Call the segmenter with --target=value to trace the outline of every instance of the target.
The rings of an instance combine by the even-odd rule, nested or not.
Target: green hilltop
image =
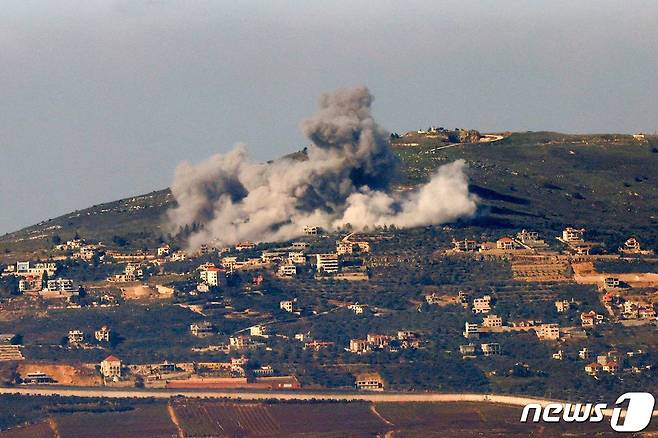
[[[479,215],[464,224],[487,230],[529,228],[547,232],[555,231],[566,225],[585,226],[599,240],[614,245],[631,235],[637,235],[646,247],[658,248],[658,136],[635,137],[617,134],[579,135],[543,132],[505,133],[498,141],[474,143],[452,143],[445,138],[415,133],[392,137],[392,143],[402,162],[402,172],[397,181],[400,190],[423,182],[438,166],[457,159],[464,159],[468,163],[471,189],[481,200]],[[102,204],[54,218],[0,237],[0,261],[13,259],[26,253],[46,256],[54,241],[70,239],[77,234],[92,241],[101,241],[109,246],[124,246],[130,248],[152,248],[161,242],[173,238],[164,231],[165,213],[175,202],[169,190],[165,189],[147,194]]]

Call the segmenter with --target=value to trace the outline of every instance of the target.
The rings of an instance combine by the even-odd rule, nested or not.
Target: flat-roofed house
[[[370,373],[362,373],[357,375],[355,380],[355,384],[356,388],[360,390],[377,391],[384,391],[384,381],[382,377],[377,373],[368,372]]]

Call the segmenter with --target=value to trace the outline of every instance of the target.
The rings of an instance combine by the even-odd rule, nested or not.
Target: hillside
[[[588,226],[598,224],[591,236],[614,246],[630,234],[638,234],[646,246],[658,248],[658,176],[655,171],[658,167],[658,136],[649,136],[644,140],[637,140],[629,135],[574,135],[545,132],[513,133],[502,140],[490,143],[450,144],[441,139],[418,135],[393,139],[394,148],[403,161],[403,171],[398,182],[401,189],[421,183],[437,166],[461,158],[469,163],[472,191],[482,199],[479,216],[466,223],[488,229],[528,228],[555,231],[568,224]],[[0,237],[0,259],[15,259],[20,253],[30,252],[45,255],[44,251],[52,246],[53,238],[65,240],[77,234],[88,239],[101,241],[110,246],[124,246],[134,248],[151,248],[163,240],[170,240],[162,228],[164,214],[174,201],[168,189],[98,205],[55,218]]]

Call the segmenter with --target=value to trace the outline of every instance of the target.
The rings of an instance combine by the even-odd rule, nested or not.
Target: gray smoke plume
[[[344,89],[320,97],[320,111],[302,123],[302,130],[311,141],[305,159],[283,158],[263,165],[250,160],[244,147],[240,145],[226,155],[218,154],[196,165],[185,162],[178,166],[171,189],[178,205],[168,212],[169,228],[174,232],[187,225],[200,224],[199,230],[191,234],[188,244],[193,250],[205,242],[217,246],[231,245],[246,240],[259,242],[287,240],[299,236],[305,224],[331,229],[350,223],[356,229],[376,225],[392,225],[403,227],[443,223],[474,214],[477,200],[468,191],[468,183],[462,160],[440,167],[428,183],[414,191],[401,194],[390,194],[391,183],[398,170],[398,161],[391,148],[388,133],[375,122],[370,111],[373,97],[365,87]]]

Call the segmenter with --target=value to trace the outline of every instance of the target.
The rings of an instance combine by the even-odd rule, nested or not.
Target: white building
[[[296,299],[292,300],[286,300],[280,301],[280,309],[290,313],[292,313],[295,311],[295,307]]]
[[[168,244],[164,244],[157,249],[157,256],[160,257],[164,257],[170,255],[171,248],[170,247]]]
[[[170,259],[172,262],[179,261],[183,261],[187,259],[187,254],[183,251],[176,251],[171,254]]]
[[[472,323],[466,322],[465,325],[465,329],[463,333],[463,336],[468,339],[475,338],[479,338],[479,328],[477,323]]]
[[[490,305],[491,303],[491,296],[485,295],[484,297],[473,299],[473,312],[477,314],[484,313],[488,313],[491,309]]]
[[[100,342],[109,342],[111,333],[110,329],[106,326],[102,326],[100,329],[95,331],[94,335],[96,340]]]
[[[339,261],[337,253],[325,253],[323,254],[316,254],[316,268],[318,272],[330,273],[334,273],[338,272]]]
[[[350,342],[349,348],[348,350],[353,353],[360,354],[365,353],[370,351],[371,349],[370,343],[365,339],[351,339]]]
[[[545,242],[540,238],[539,233],[534,231],[529,231],[524,229],[516,235],[517,239],[523,244],[530,247],[545,246]]]
[[[114,380],[118,380],[121,376],[121,371],[122,365],[121,360],[111,354],[100,363],[100,372],[104,378]]]
[[[501,347],[499,343],[484,343],[482,344],[481,345],[481,349],[484,355],[484,356],[499,355],[501,354]]]
[[[306,262],[306,257],[303,251],[293,251],[288,253],[288,262],[291,264],[297,264],[304,265]]]
[[[360,390],[377,391],[384,391],[384,382],[382,378],[379,374],[375,373],[362,373],[364,374],[359,374],[356,378],[355,384],[356,388]]]
[[[86,245],[79,248],[78,257],[83,260],[87,261],[92,260],[97,253],[98,249],[96,245]]]
[[[221,282],[221,277],[224,272],[222,269],[212,266],[214,267],[205,267],[200,273],[200,279],[204,282],[210,286],[219,286]]]
[[[557,300],[559,301],[555,301],[555,303],[556,309],[558,313],[562,313],[567,312],[570,308],[571,304],[572,303],[566,300]]]
[[[585,229],[575,229],[571,227],[568,227],[562,231],[562,241],[567,242],[584,242],[584,237]]]
[[[49,278],[55,275],[57,268],[55,262],[45,262],[33,263],[29,261],[24,262],[16,262],[16,268],[8,270],[7,273],[10,273],[14,275],[25,276],[35,276],[42,277],[45,272]]]
[[[351,310],[357,315],[363,314],[365,310],[367,307],[367,305],[363,304],[356,303],[348,306],[348,309]]]
[[[279,277],[290,278],[295,277],[297,274],[297,267],[293,264],[287,264],[283,265],[281,265],[278,269],[277,274]]]
[[[206,321],[198,323],[194,323],[190,325],[190,330],[193,335],[199,337],[204,337],[212,335],[215,331],[214,327],[211,322]]]
[[[76,290],[73,281],[69,279],[54,279],[47,281],[47,290],[51,292],[72,292]]]
[[[70,330],[68,333],[68,341],[69,345],[78,345],[84,342],[84,334],[82,331],[78,330]]]
[[[268,327],[264,325],[256,325],[251,327],[250,328],[250,335],[253,336],[262,337],[266,337],[268,334]]]

